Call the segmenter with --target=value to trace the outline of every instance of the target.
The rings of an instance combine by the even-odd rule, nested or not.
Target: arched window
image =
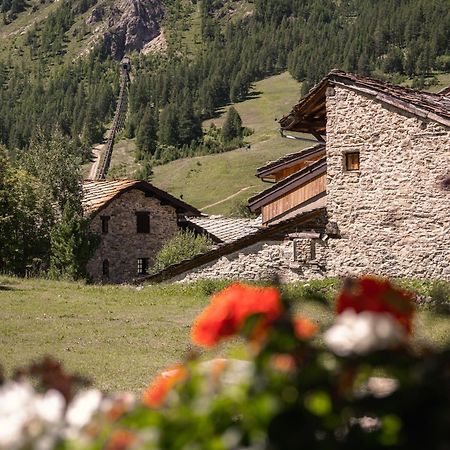
[[[109,278],[109,261],[106,259],[104,259],[102,265],[102,273],[104,277]]]

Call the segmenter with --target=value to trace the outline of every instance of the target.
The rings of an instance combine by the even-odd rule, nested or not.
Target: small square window
[[[102,234],[107,234],[109,231],[109,223],[110,217],[108,216],[102,216],[101,218],[101,222]]]
[[[137,233],[150,233],[150,214],[147,212],[136,212]]]
[[[345,167],[346,171],[356,171],[360,170],[360,153],[358,152],[349,152],[345,154]]]
[[[138,258],[138,264],[137,271],[138,275],[142,275],[147,273],[148,267],[148,258]]]

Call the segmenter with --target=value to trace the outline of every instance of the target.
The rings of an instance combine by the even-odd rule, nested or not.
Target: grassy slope
[[[82,284],[41,280],[28,280],[0,277],[0,363],[9,371],[48,353],[60,359],[69,370],[78,372],[92,379],[99,388],[107,390],[142,390],[156,373],[169,365],[181,361],[190,349],[189,332],[193,320],[208,301],[211,284],[150,286],[138,289],[130,286],[87,286]],[[441,345],[448,341],[448,329],[450,325],[450,316],[439,316],[429,311],[421,310],[417,319],[418,339],[426,339]],[[303,300],[295,302],[295,309],[323,325],[330,324],[332,313],[320,305]],[[245,353],[240,345],[228,345],[207,357],[221,355],[241,358]],[[335,286],[328,281],[310,283],[332,294]],[[299,299],[304,289],[292,285],[287,287],[293,297]]]
[[[228,213],[236,200],[245,199],[251,195],[268,187],[254,176],[257,167],[270,160],[305,147],[307,144],[283,139],[278,135],[276,119],[288,112],[299,97],[299,84],[287,72],[255,83],[253,98],[234,105],[241,115],[244,125],[255,130],[254,134],[246,139],[251,145],[251,150],[241,149],[217,155],[211,155],[180,160],[161,166],[155,167],[153,182],[178,197],[181,193],[186,201],[201,208],[221,200],[249,186],[249,188],[238,196],[204,212],[211,213]],[[212,121],[220,127],[223,122],[224,109],[217,118],[204,123],[207,128]]]

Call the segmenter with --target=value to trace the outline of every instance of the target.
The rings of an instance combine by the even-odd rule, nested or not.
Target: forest
[[[253,13],[234,23],[225,24],[215,13],[224,2],[215,0],[202,0],[201,5],[201,50],[192,55],[186,55],[170,44],[166,54],[135,55],[132,60],[135,76],[130,91],[130,107],[125,133],[130,139],[147,129],[145,143],[151,141],[153,145],[139,145],[138,157],[164,161],[193,154],[223,151],[223,146],[205,143],[200,121],[214,116],[216,109],[230,102],[238,102],[246,97],[252,82],[288,69],[296,79],[303,82],[302,94],[334,67],[399,83],[412,78],[414,88],[432,82],[435,71],[450,71],[450,11],[448,0],[350,0],[339,2],[332,0],[255,0]],[[31,57],[20,60],[0,62],[0,141],[16,156],[26,150],[37,129],[49,135],[56,126],[79,147],[81,156],[86,158],[92,144],[101,140],[105,125],[112,117],[119,76],[117,65],[100,44],[83,60],[69,62],[64,60],[67,31],[76,16],[95,4],[95,0],[64,1],[47,19],[43,26],[32,27],[27,33],[24,52]],[[168,9],[183,11],[183,0],[164,0]],[[182,17],[166,26],[176,28],[183,22]],[[6,10],[10,2],[3,0],[1,8]]]

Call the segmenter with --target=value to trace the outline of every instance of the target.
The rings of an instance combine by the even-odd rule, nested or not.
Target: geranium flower
[[[168,394],[175,384],[187,378],[187,369],[183,366],[180,365],[161,373],[150,385],[143,394],[142,401],[146,406],[153,408],[158,408],[163,404]]]
[[[106,450],[126,450],[132,446],[136,441],[136,435],[129,431],[125,430],[115,430],[112,435],[106,447]]]
[[[336,354],[342,356],[347,356],[353,354],[364,354],[372,351],[385,349],[393,347],[404,342],[407,337],[407,333],[400,323],[396,321],[394,317],[387,313],[374,313],[367,310],[357,314],[353,309],[348,309],[339,315],[334,325],[324,333],[324,340],[327,346]]]
[[[306,317],[302,316],[296,316],[293,321],[294,329],[297,338],[302,339],[308,339],[317,333],[319,327]]]
[[[388,281],[370,277],[363,277],[356,280],[351,280],[339,295],[337,299],[336,307],[339,314],[346,310],[351,309],[358,313],[365,311],[388,314],[394,318],[405,330],[409,334],[411,331],[414,309],[413,294],[395,287]]]
[[[235,284],[214,295],[210,304],[200,315],[196,320],[192,329],[192,339],[195,344],[207,347],[212,347],[222,340],[238,333],[241,329],[248,317],[260,313],[263,317],[257,327],[257,332],[259,336],[264,329],[281,315],[282,308],[279,291],[274,287],[264,288]]]

